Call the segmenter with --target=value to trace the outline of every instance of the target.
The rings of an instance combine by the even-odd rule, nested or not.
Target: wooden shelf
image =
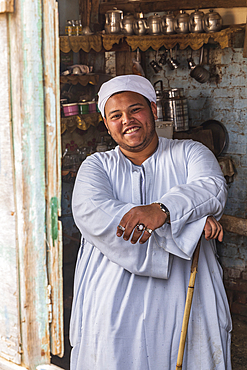
[[[62,117],[61,120],[61,132],[62,134],[67,130],[71,133],[75,131],[76,127],[80,130],[85,131],[91,126],[93,126],[97,127],[102,120],[102,115],[98,112],[94,113],[84,114],[82,115],[80,114],[68,117]]]
[[[65,53],[67,53],[72,50],[76,53],[81,49],[86,52],[88,52],[92,49],[96,51],[96,52],[100,52],[102,48],[102,41],[101,34],[97,33],[99,34],[88,35],[78,36],[65,36],[61,35],[60,38],[60,50]]]
[[[68,83],[74,85],[75,85],[78,83],[82,85],[83,86],[87,86],[87,84],[96,85],[98,84],[99,79],[99,75],[95,74],[89,74],[85,75],[76,75],[60,76],[60,83],[63,84]]]
[[[98,52],[102,50],[110,51],[117,45],[119,46],[119,50],[121,50],[121,44],[124,45],[124,49],[126,52],[126,43],[133,52],[138,48],[143,51],[145,51],[150,48],[158,50],[162,47],[169,49],[173,48],[177,45],[179,45],[180,49],[185,49],[190,46],[194,51],[200,49],[205,44],[212,43],[218,43],[221,48],[232,47],[232,39],[233,35],[240,32],[244,33],[245,25],[235,25],[223,29],[219,32],[203,33],[194,34],[196,33],[151,36],[149,35],[139,36],[135,35],[131,36],[127,36],[123,34],[109,34],[98,33],[97,35],[83,36],[60,36],[60,50],[67,53],[71,50],[77,53],[80,49],[88,53],[92,49]]]

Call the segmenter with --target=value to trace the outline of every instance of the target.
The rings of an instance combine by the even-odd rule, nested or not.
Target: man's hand
[[[143,224],[145,228],[152,230],[152,231],[162,226],[166,221],[167,216],[160,208],[159,204],[153,203],[152,204],[143,206],[138,206],[133,208],[128,212],[124,215],[119,224],[125,230],[121,230],[118,226],[117,231],[117,236],[120,237],[123,235],[123,240],[128,240],[133,232],[131,239],[131,243],[135,244],[139,240],[141,244],[147,241],[151,235],[148,231],[144,230],[143,232],[137,230],[136,225]]]
[[[214,239],[218,239],[221,243],[223,239],[223,228],[221,224],[212,216],[209,216],[206,221],[205,228],[204,226],[205,238],[207,240]]]

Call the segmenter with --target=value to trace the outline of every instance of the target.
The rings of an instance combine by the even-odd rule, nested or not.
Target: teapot
[[[175,31],[178,33],[188,33],[189,31],[189,24],[190,18],[189,14],[184,11],[185,10],[180,10],[180,12],[177,16],[176,18],[176,22]]]
[[[154,13],[154,15],[148,17],[147,22],[147,26],[149,35],[158,35],[162,33],[162,20],[161,16],[156,13]]]
[[[146,19],[143,17],[143,13],[138,13],[138,15],[137,19],[134,20],[133,25],[133,29],[135,34],[140,36],[145,34],[146,33],[148,28]]]
[[[105,16],[106,20],[105,25],[105,32],[108,34],[114,34],[121,33],[122,27],[123,11],[116,9],[118,8],[113,8],[113,10],[110,10],[106,12]]]
[[[134,21],[135,19],[133,14],[127,13],[123,18],[121,27],[122,32],[127,35],[132,35],[134,32]]]
[[[167,12],[162,18],[163,33],[166,34],[171,34],[175,33],[175,17],[173,13],[171,12]]]
[[[205,14],[204,19],[204,28],[205,32],[209,33],[210,32],[217,32],[221,30],[222,26],[222,18],[219,13],[218,13],[212,9],[211,10],[210,8],[209,13]]]
[[[190,14],[190,18],[189,27],[190,32],[195,33],[199,33],[204,32],[204,14],[203,12],[196,9],[195,11]]]

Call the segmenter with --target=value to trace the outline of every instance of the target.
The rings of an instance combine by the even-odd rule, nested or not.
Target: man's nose
[[[125,124],[123,125],[127,124],[133,119],[131,113],[129,112],[124,112],[122,115],[122,124]]]

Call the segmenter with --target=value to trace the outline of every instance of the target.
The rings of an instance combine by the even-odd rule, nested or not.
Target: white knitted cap
[[[129,91],[138,93],[142,95],[147,98],[151,102],[156,102],[156,94],[153,86],[149,80],[144,77],[137,75],[122,75],[114,78],[104,83],[101,87],[98,93],[99,98],[98,101],[98,106],[103,118],[104,116],[104,111],[105,105],[108,99],[115,93],[123,91]]]

